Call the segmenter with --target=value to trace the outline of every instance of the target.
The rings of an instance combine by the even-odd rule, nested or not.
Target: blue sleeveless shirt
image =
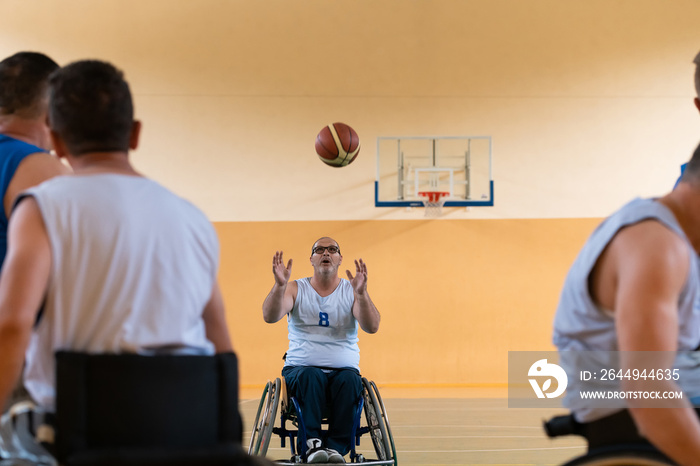
[[[0,134],[0,191],[3,199],[10,183],[19,165],[28,155],[46,151],[34,145]],[[6,255],[7,245],[7,235],[8,219],[4,208],[0,208],[0,269]]]

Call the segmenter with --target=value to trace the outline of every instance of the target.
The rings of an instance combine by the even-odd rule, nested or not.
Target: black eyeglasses
[[[338,247],[336,246],[318,246],[314,248],[313,247],[312,253],[315,254],[323,254],[326,250],[331,254],[339,253],[340,251]]]

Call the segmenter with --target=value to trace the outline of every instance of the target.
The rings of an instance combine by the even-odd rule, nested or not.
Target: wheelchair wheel
[[[281,381],[278,377],[274,382],[268,382],[264,388],[254,423],[248,450],[248,454],[259,456],[265,456],[267,452],[272,434],[280,400]]]
[[[675,464],[662,454],[654,451],[636,450],[630,450],[626,451],[622,450],[617,451],[593,452],[570,461],[563,466],[666,466]]]
[[[384,461],[389,460],[393,460],[393,464],[396,465],[396,455],[393,437],[390,430],[386,411],[377,388],[375,384],[363,377],[362,380],[364,388],[363,394],[364,398],[364,407],[365,415],[370,434],[378,459]]]

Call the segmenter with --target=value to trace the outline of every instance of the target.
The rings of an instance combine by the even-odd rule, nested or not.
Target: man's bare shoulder
[[[627,272],[633,276],[638,276],[642,273],[652,276],[666,275],[669,279],[673,276],[684,282],[692,253],[692,248],[686,239],[661,222],[652,219],[642,221],[621,230],[611,242],[606,253],[612,257],[618,272]]]
[[[627,250],[630,249],[636,251],[637,255],[652,255],[656,252],[663,250],[668,252],[675,251],[684,255],[688,253],[690,247],[688,242],[679,234],[663,223],[655,219],[647,219],[628,226],[620,230],[611,242],[611,246]]]
[[[3,202],[6,213],[9,213],[16,198],[21,192],[54,177],[73,173],[70,169],[54,156],[48,153],[42,152],[39,152],[29,155],[21,162],[8,186],[7,190],[4,194]]]
[[[25,176],[30,176],[30,173],[40,177],[44,176],[47,179],[54,176],[63,175],[72,173],[71,169],[54,155],[46,152],[36,152],[25,157],[19,165],[16,173]]]
[[[295,298],[296,298],[298,290],[298,285],[297,280],[290,280],[287,285],[286,293],[291,295]]]

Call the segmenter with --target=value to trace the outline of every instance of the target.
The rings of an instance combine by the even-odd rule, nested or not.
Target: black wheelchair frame
[[[298,452],[296,446],[298,437],[302,444],[306,443],[303,420],[300,414],[302,410],[296,398],[288,395],[283,377],[268,381],[263,391],[253,425],[248,453],[257,456],[266,456],[273,433],[279,437],[283,449],[289,441],[291,456],[290,460],[276,460],[275,463],[292,465],[302,463],[302,452]],[[396,452],[385,408],[375,382],[362,378],[363,391],[356,410],[353,425],[353,442],[349,456],[352,463],[361,463],[367,465],[397,465]],[[360,436],[370,433],[377,459],[365,458],[363,454],[357,452],[355,447],[360,445]],[[275,420],[278,416],[279,409],[279,426],[275,427]],[[365,415],[365,423],[361,422],[363,411]],[[297,428],[287,428],[288,422]],[[324,419],[322,423],[327,425],[328,420]]]
[[[593,448],[589,448],[588,452],[567,462],[563,466],[665,466],[676,464],[651,445],[635,443],[631,444],[623,443]],[[556,416],[544,422],[543,426],[546,433],[550,438],[573,435],[585,436],[581,424],[574,419],[573,415]]]

